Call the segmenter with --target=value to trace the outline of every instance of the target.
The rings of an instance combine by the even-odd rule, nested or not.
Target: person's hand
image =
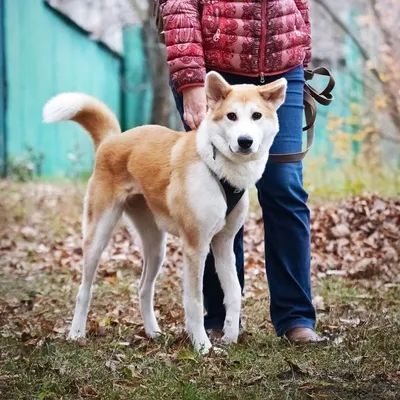
[[[184,119],[186,123],[190,128],[194,130],[198,128],[201,122],[204,118],[206,114],[206,97],[205,88],[202,86],[197,86],[195,87],[189,87],[183,90],[184,114]]]

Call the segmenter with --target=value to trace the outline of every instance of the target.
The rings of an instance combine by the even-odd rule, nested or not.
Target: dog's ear
[[[206,75],[205,86],[206,93],[207,99],[207,104],[209,108],[213,108],[217,102],[225,99],[232,89],[231,87],[219,73],[212,71]]]
[[[259,92],[266,102],[272,105],[274,109],[277,109],[284,103],[286,95],[287,86],[287,82],[285,78],[281,78],[271,83],[258,87]]]

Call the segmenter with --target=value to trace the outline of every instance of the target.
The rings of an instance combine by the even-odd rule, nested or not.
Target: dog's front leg
[[[241,305],[241,289],[236,270],[235,261],[235,255],[233,249],[234,239],[231,235],[227,235],[225,231],[222,231],[213,238],[212,244],[212,248],[215,261],[215,266],[224,294],[224,303],[226,311],[226,315],[224,324],[222,342],[227,343],[236,343],[239,335],[239,325]]]
[[[215,261],[215,266],[224,294],[224,303],[226,311],[226,316],[223,330],[224,334],[222,341],[226,343],[233,343],[237,342],[239,331],[239,325],[241,306],[241,289],[236,269],[236,258],[233,250],[234,244],[234,238],[242,225],[243,225],[248,208],[248,193],[246,192],[234,209],[228,216],[224,227],[212,240],[211,245]]]
[[[205,262],[209,250],[209,246],[198,246],[194,247],[184,243],[184,272],[183,276],[184,288],[184,302],[186,329],[195,349],[203,354],[207,354],[212,345],[207,335],[204,327],[202,286]]]

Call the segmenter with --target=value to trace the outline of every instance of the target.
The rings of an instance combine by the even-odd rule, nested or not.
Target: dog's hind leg
[[[233,249],[235,235],[243,224],[248,207],[248,198],[246,192],[241,200],[227,218],[225,226],[212,240],[211,245],[215,261],[215,266],[224,294],[224,303],[226,311],[226,315],[223,329],[224,333],[222,341],[226,343],[233,343],[237,342],[239,331],[239,325],[241,306],[241,289],[236,270],[235,261],[235,255]]]
[[[122,211],[121,205],[114,202],[112,198],[104,194],[109,192],[109,188],[100,189],[96,188],[96,196],[93,195],[93,187],[90,183],[85,203],[83,221],[83,271],[82,280],[77,297],[75,311],[72,324],[69,335],[70,340],[85,336],[86,322],[88,312],[92,294],[92,289],[94,278],[101,255],[109,241],[114,228],[120,218]]]
[[[133,224],[135,230],[140,237],[142,244],[143,268],[139,288],[140,310],[147,336],[154,337],[162,333],[155,317],[153,299],[154,301],[155,282],[164,260],[166,244],[166,234],[158,229],[151,210],[149,209],[143,196],[137,196],[129,202],[124,211]]]

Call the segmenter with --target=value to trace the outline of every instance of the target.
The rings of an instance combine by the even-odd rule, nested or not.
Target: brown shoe
[[[315,344],[319,343],[319,344],[327,342],[328,338],[320,336],[313,330],[309,328],[296,327],[289,330],[285,335],[289,342],[293,344]]]
[[[213,328],[208,330],[207,329],[207,333],[212,344],[217,343],[222,339],[223,333],[222,329]]]

